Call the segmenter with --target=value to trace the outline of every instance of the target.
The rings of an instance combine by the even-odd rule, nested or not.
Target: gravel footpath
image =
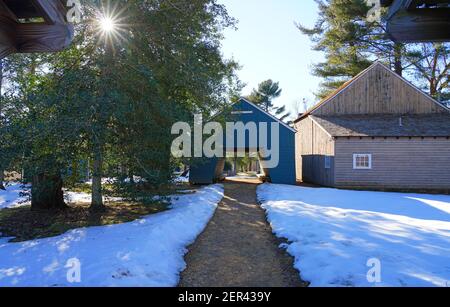
[[[256,202],[256,189],[257,185],[241,183],[225,183],[225,197],[218,207],[215,215],[203,233],[191,247],[190,251],[186,257],[187,268],[181,275],[180,287],[299,287],[307,285],[300,280],[300,275],[293,267],[293,259],[283,250],[278,247],[281,243],[272,233],[271,226],[267,223],[264,210]]]

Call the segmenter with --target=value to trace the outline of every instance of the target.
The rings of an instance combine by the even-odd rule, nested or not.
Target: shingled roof
[[[333,137],[450,137],[450,114],[437,114],[432,115],[409,115],[405,116],[387,115],[359,115],[337,116],[310,116],[314,121],[324,129]]]

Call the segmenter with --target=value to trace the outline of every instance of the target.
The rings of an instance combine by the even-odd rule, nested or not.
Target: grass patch
[[[39,212],[31,211],[29,207],[23,207],[0,210],[0,230],[1,236],[14,238],[10,242],[20,242],[43,238],[51,237],[60,235],[72,229],[87,227],[112,225],[130,222],[146,216],[164,211],[168,209],[167,204],[157,202],[150,205],[146,205],[139,203],[115,202],[106,204],[107,208],[104,212],[90,212],[88,204],[70,204],[68,209],[60,212]]]

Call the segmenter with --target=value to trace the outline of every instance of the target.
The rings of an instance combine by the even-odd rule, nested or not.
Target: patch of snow
[[[6,191],[0,190],[0,209],[21,207],[22,206],[30,206],[31,204],[27,196],[23,196],[31,187],[28,185],[23,185],[19,183],[14,183],[6,186]],[[91,203],[92,198],[90,193],[75,192],[69,191],[64,192],[65,201],[69,203]],[[104,201],[122,201],[122,198],[114,197],[104,197]]]
[[[68,203],[78,203],[82,204],[91,203],[92,199],[92,195],[89,193],[67,191],[66,191],[65,190],[64,195],[65,201]],[[121,201],[124,199],[117,197],[108,197],[104,196],[103,199],[106,202],[116,202]]]
[[[20,195],[25,192],[31,187],[25,186],[19,183],[12,183],[6,186],[6,191],[0,189],[0,210],[6,208],[13,208],[17,207],[30,205],[30,202],[28,201],[26,196]]]
[[[103,183],[101,184],[113,184],[117,182],[117,179],[115,178],[102,178],[101,182]],[[91,179],[87,181],[86,180],[85,184],[92,185],[92,179]]]
[[[187,251],[187,246],[194,242],[212,217],[219,202],[223,197],[223,185],[213,185],[200,189],[194,194],[173,197],[171,210],[149,216],[134,222],[124,224],[73,230],[61,236],[20,243],[8,243],[6,239],[0,239],[0,286],[150,286],[159,287],[176,286],[179,281],[179,273],[187,267],[183,258]],[[81,265],[81,282],[71,284],[66,277],[78,260]]]
[[[258,198],[266,212],[275,234],[288,240],[287,250],[295,259],[295,266],[301,273],[303,279],[310,282],[314,286],[450,286],[450,196],[356,191],[352,191],[322,188],[307,188],[281,185],[263,184],[258,189]],[[367,262],[372,259],[381,261],[381,283],[372,283],[368,281],[367,274],[371,268]]]
[[[186,176],[182,176],[180,175],[174,178],[173,181],[175,183],[183,184],[185,183],[189,183],[190,177],[190,176],[189,172]]]
[[[139,176],[133,176],[133,182],[136,183],[144,183],[148,181],[146,179]],[[126,183],[131,183],[131,178],[125,178],[123,182]]]
[[[225,178],[231,180],[236,179],[258,179],[258,177],[256,176],[248,176],[242,175],[239,175],[235,176],[229,176]]]

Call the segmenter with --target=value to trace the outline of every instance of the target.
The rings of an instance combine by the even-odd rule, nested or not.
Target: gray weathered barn
[[[450,189],[450,113],[448,109],[379,62],[376,62],[308,112],[302,115],[296,122],[296,162],[297,180],[331,187],[348,188],[427,189]]]

